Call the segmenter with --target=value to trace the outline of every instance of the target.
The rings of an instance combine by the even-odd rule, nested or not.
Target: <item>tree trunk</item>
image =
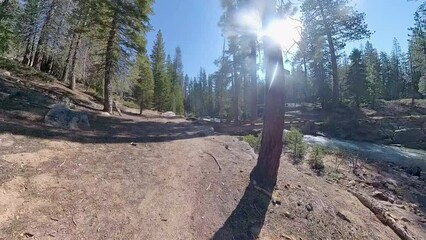
[[[223,45],[222,60],[222,64],[220,85],[218,86],[219,90],[218,94],[219,116],[220,122],[222,122],[222,120],[224,117],[224,108],[223,91],[223,86],[226,81],[226,74],[224,70],[225,70],[225,50],[226,40],[224,37]]]
[[[50,56],[48,57],[47,68],[47,73],[52,75],[53,74],[54,66],[55,62],[52,56]]]
[[[333,83],[333,93],[332,95],[333,105],[336,106],[339,104],[339,83],[338,68],[336,52],[333,39],[332,36],[332,32],[329,24],[326,17],[323,6],[320,0],[317,0],[318,5],[320,9],[323,22],[327,37],[327,39],[329,47],[330,54],[332,67]]]
[[[36,40],[36,35],[34,32],[33,37],[31,43],[31,47],[30,60],[28,64],[28,66],[33,66],[34,60],[34,55]]]
[[[105,64],[105,69],[104,92],[104,108],[103,110],[112,114],[113,110],[112,86],[112,82],[114,63],[114,57],[115,39],[116,41],[118,15],[116,14],[111,24],[107,45]]]
[[[143,111],[143,104],[144,106],[143,102],[144,104],[143,98],[141,95],[140,106],[140,115],[142,115]]]
[[[79,33],[77,39],[74,49],[73,58],[70,71],[70,84],[69,86],[71,90],[74,90],[76,86],[76,82],[75,73],[74,74],[77,58],[77,54],[79,49],[79,45],[81,40],[81,33]]]
[[[251,68],[250,72],[251,84],[251,97],[250,112],[251,122],[254,123],[257,119],[257,65],[256,61],[257,57],[257,47],[256,38],[258,37],[253,37],[253,38],[250,43],[251,52],[250,53],[250,63]]]
[[[233,105],[234,124],[238,124],[239,120],[239,89],[240,91],[238,75],[237,70],[237,64],[236,53],[233,53],[233,69],[234,93],[234,97],[232,107]]]
[[[272,84],[267,85],[268,90],[266,100],[265,114],[261,145],[257,164],[252,172],[252,179],[261,187],[271,192],[276,184],[278,172],[283,146],[284,115],[285,93],[285,78],[281,47],[270,38],[266,36],[264,40],[264,46],[266,70],[266,80]],[[274,20],[277,14],[273,4],[271,4],[266,10],[263,23],[266,27],[269,21]]]
[[[28,38],[25,50],[24,56],[22,62],[23,65],[29,65],[29,64],[31,60],[31,51],[30,47],[31,43],[30,38]]]
[[[46,28],[50,23],[55,7],[56,6],[55,1],[53,1],[50,6],[49,10],[47,14],[41,30],[40,36],[38,41],[36,50],[34,58],[33,65],[32,66],[39,70],[41,70],[42,61],[43,55],[43,49],[47,36],[47,32]]]
[[[304,76],[304,89],[303,87],[304,95],[304,101],[307,102],[308,100],[307,92],[308,90],[308,75],[307,64],[306,57],[303,57]]]
[[[88,53],[90,49],[90,47],[87,47],[84,55],[83,63],[82,68],[83,66],[82,73],[82,77],[84,84],[86,88],[87,90],[89,86],[89,84],[87,80],[87,75],[86,71],[87,67],[87,61]]]
[[[76,36],[76,35],[77,34],[73,33],[71,41],[69,48],[69,49],[65,63],[61,80],[62,82],[66,82],[68,78],[68,71],[69,63],[71,59],[72,52],[74,43]]]

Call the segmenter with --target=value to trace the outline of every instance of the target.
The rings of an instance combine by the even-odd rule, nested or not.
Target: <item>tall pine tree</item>
[[[170,90],[167,88],[169,87],[168,82],[166,63],[166,56],[164,42],[163,37],[161,31],[158,31],[155,43],[154,44],[151,55],[151,62],[152,70],[154,78],[154,98],[155,108],[160,111],[164,111],[167,106],[167,101],[169,97],[168,95]]]

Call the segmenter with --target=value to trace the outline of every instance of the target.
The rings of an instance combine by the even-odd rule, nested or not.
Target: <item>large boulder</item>
[[[410,129],[406,129],[396,130],[394,135],[394,139],[396,143],[402,143],[400,144],[410,143],[414,143],[422,141],[426,136],[422,129],[418,128],[408,128]]]
[[[164,117],[176,117],[176,114],[174,112],[170,111],[164,113],[162,113],[161,116]]]
[[[56,127],[70,129],[74,130],[81,129],[85,130],[90,129],[90,125],[89,120],[87,114],[70,110],[66,105],[60,104],[55,104],[51,109],[45,116],[44,120],[45,124]]]

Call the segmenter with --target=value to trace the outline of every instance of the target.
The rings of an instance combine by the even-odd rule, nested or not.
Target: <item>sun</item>
[[[262,31],[261,36],[266,36],[270,37],[279,44],[280,44],[284,52],[287,53],[294,51],[297,47],[297,42],[299,42],[301,37],[301,30],[302,26],[300,21],[290,18],[284,19],[278,19],[272,22]]]

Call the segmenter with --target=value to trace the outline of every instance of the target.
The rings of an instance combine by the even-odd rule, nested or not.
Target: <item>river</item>
[[[346,140],[337,139],[318,136],[305,135],[304,138],[305,142],[309,144],[314,144],[342,151],[350,152],[373,161],[384,161],[393,163],[401,166],[408,167],[412,167],[416,166],[420,167],[422,171],[426,171],[426,151],[392,146],[375,144],[366,142],[361,142]]]

